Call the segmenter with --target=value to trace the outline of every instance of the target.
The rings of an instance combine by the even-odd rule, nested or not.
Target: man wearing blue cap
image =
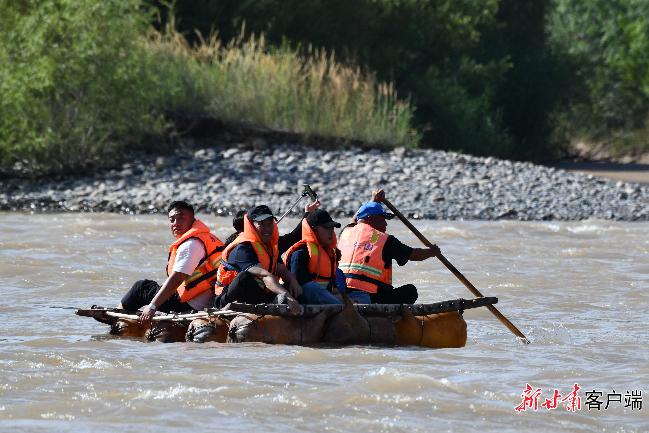
[[[395,217],[390,213],[386,212],[381,204],[385,196],[383,189],[374,192],[372,201],[366,202],[360,207],[355,216],[356,222],[347,226],[341,234],[339,244],[341,255],[339,267],[344,272],[347,288],[351,293],[351,297],[364,303],[401,304],[414,304],[419,296],[415,285],[409,284],[396,288],[392,286],[392,260],[396,261],[401,267],[409,261],[421,261],[439,255],[440,251],[438,247],[428,248],[412,248],[402,243],[394,236],[386,234],[387,220]]]

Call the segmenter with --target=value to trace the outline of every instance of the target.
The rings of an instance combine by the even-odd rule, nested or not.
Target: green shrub
[[[557,124],[564,136],[602,143],[607,143],[612,153],[649,151],[649,145],[647,120],[649,112],[649,40],[649,3],[643,0],[632,0],[576,2],[565,0],[555,0],[553,12],[549,17],[548,28],[555,49],[567,53],[573,61],[578,79],[571,100],[564,111],[557,115]]]
[[[42,0],[44,1],[3,2],[3,30],[0,35],[0,163],[5,167],[21,161],[34,171],[57,171],[77,169],[102,162],[105,158],[113,159],[126,143],[141,140],[144,135],[161,132],[161,120],[152,109],[153,100],[146,60],[138,43],[140,35],[148,28],[150,17],[135,0]]]

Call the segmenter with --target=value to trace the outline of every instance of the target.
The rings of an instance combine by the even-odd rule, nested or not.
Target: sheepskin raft
[[[464,310],[492,305],[498,302],[496,297],[483,297],[468,300],[460,299],[428,304],[403,305],[399,304],[353,304],[348,300],[342,305],[304,305],[302,314],[294,315],[289,312],[287,305],[273,304],[248,304],[232,303],[225,310],[209,309],[199,312],[180,314],[157,312],[150,325],[144,326],[138,323],[138,313],[111,308],[94,307],[76,310],[77,315],[92,317],[111,326],[110,333],[121,336],[143,338],[149,341],[178,342],[182,341],[231,343],[242,342],[262,342],[272,344],[320,345],[333,346],[356,345],[405,346],[418,346],[434,348],[451,348],[463,347],[466,343],[466,323],[462,316]]]

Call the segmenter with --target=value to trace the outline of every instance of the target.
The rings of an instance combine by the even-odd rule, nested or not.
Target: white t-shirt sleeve
[[[206,255],[206,251],[203,244],[199,239],[191,238],[179,245],[177,252],[173,268],[173,271],[191,275],[194,271],[200,262]]]

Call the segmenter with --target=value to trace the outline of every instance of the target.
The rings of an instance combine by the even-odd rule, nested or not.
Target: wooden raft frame
[[[80,316],[91,317],[100,322],[109,324],[118,319],[138,320],[140,311],[131,311],[114,308],[106,308],[98,306],[94,306],[89,309],[79,309],[74,313]],[[209,318],[208,313],[204,312],[182,313],[167,313],[157,312],[152,319],[153,322],[165,321],[178,322],[185,322],[189,323],[195,319],[202,318]]]
[[[400,315],[404,309],[410,310],[414,316],[423,316],[433,314],[471,309],[495,304],[499,301],[497,297],[481,297],[472,299],[459,299],[427,304],[352,304],[361,316],[389,316]],[[288,311],[288,305],[282,304],[254,304],[232,303],[227,306],[229,312],[249,313],[258,315],[281,316],[296,317]],[[323,311],[334,312],[343,310],[344,305],[318,304],[303,305],[303,316],[314,316]],[[219,314],[222,310],[207,308],[207,312],[210,316]]]
[[[254,304],[230,303],[227,309],[221,309],[209,308],[203,311],[188,313],[168,313],[156,312],[153,321],[189,322],[199,318],[208,319],[212,317],[230,317],[245,313],[263,316],[307,317],[314,316],[324,311],[333,313],[343,310],[344,305],[319,304],[303,305],[303,313],[297,316],[289,312],[287,304]],[[497,297],[480,297],[473,299],[459,299],[427,304],[352,304],[361,316],[391,316],[400,315],[404,310],[409,310],[414,316],[421,316],[456,311],[463,312],[464,310],[488,306],[499,302]],[[140,313],[114,308],[105,308],[98,306],[94,306],[89,309],[77,309],[76,314],[80,316],[91,317],[100,322],[110,324],[117,319],[137,320]]]

